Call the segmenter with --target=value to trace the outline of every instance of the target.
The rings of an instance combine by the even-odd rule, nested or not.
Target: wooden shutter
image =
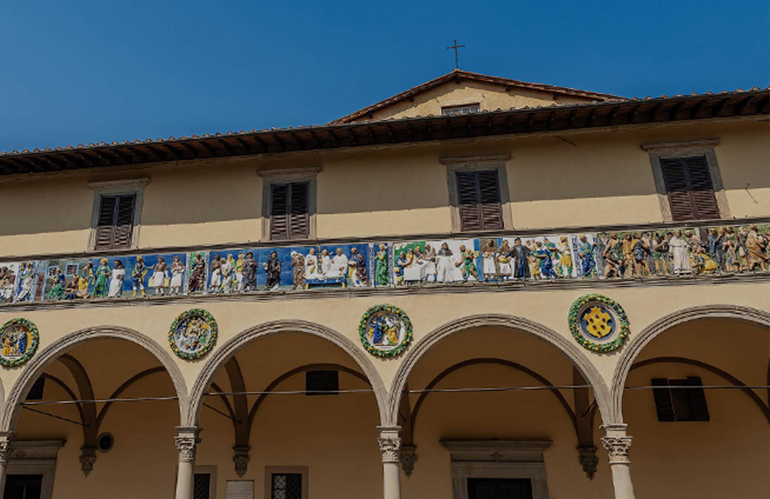
[[[486,171],[461,171],[456,173],[461,231],[488,230],[503,229],[502,210],[498,174],[496,170]]]
[[[710,420],[710,417],[704,391],[702,387],[702,382],[700,377],[692,377],[688,376],[686,379],[686,384],[692,388],[687,389],[691,412],[691,420],[694,421],[706,422]]]
[[[651,384],[656,387],[661,387],[653,389],[654,400],[657,413],[658,421],[665,422],[672,422],[676,420],[670,391],[668,387],[668,380],[664,378],[660,379],[652,379]]]
[[[661,166],[671,208],[673,221],[704,219],[718,219],[720,215],[708,166],[705,156],[697,157],[661,159]]]
[[[308,183],[304,182],[300,183],[293,183],[289,185],[290,216],[289,219],[289,237],[292,239],[307,239],[309,236],[309,220],[308,199],[309,195],[308,190]]]
[[[95,250],[113,249],[130,248],[132,240],[136,194],[104,196],[101,197],[95,237]]]
[[[288,201],[289,197],[288,192],[288,184],[271,184],[271,209],[270,236],[271,240],[275,240],[288,239],[288,221],[289,217],[288,208]]]
[[[284,184],[271,184],[271,207],[270,238],[274,240],[297,239],[307,239],[309,235],[309,191],[307,182]]]

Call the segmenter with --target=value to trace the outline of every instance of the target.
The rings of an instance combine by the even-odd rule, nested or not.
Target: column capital
[[[382,463],[394,463],[398,464],[400,461],[400,453],[401,439],[399,435],[401,428],[400,426],[379,426],[377,427],[380,432],[380,436],[378,439],[379,446],[382,453]]]
[[[188,462],[195,463],[196,447],[201,440],[199,434],[202,430],[202,428],[196,427],[176,427],[178,435],[174,437],[175,442],[179,455],[179,462]]]
[[[16,432],[12,430],[10,431],[0,432],[0,464],[6,464],[10,460],[11,456],[15,449],[14,444],[14,440],[16,436]]]
[[[627,436],[607,436],[601,438],[601,442],[605,449],[607,450],[610,464],[630,464],[630,460],[629,455],[633,437]]]

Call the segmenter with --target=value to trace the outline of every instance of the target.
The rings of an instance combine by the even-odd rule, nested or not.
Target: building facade
[[[635,99],[456,71],[325,125],[4,153],[0,157],[0,482],[5,499],[132,498],[220,499],[433,498],[473,499],[767,497],[770,492],[768,430],[770,422],[770,273],[769,89]]]

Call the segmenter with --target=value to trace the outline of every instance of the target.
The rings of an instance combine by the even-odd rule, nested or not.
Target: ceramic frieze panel
[[[307,289],[310,282],[314,282],[322,277],[321,268],[321,263],[318,257],[318,247],[302,246],[280,248],[263,248],[256,253],[258,257],[258,265],[256,277],[257,290],[290,290]]]
[[[16,262],[0,262],[0,302],[5,303],[9,303],[13,301],[15,294],[16,296],[15,290],[17,286],[17,280],[19,272],[20,264]]]
[[[183,281],[185,285],[185,290],[187,294],[202,294],[206,292],[208,283],[208,266],[209,256],[208,252],[201,251],[187,253],[187,267],[185,275],[183,277]]]
[[[596,233],[582,233],[569,235],[572,250],[573,266],[573,276],[580,279],[604,278],[604,272],[603,263],[600,252],[598,250],[598,242]]]
[[[487,240],[481,251],[484,268],[485,279],[497,276],[496,280],[525,280],[566,279],[578,277],[578,271],[574,263],[575,249],[570,235],[549,235],[545,236],[532,236],[499,238],[496,242],[496,247],[492,246],[492,240]]]
[[[89,299],[114,299],[137,296],[177,294],[183,294],[180,278],[174,279],[172,267],[176,269],[185,265],[186,255],[182,253],[170,253],[168,254],[106,257],[70,260],[50,260],[45,262],[39,275],[43,276],[42,283],[42,295],[46,301]]]
[[[18,272],[14,287],[14,295],[13,302],[20,303],[31,302],[40,299],[41,294],[38,291],[42,283],[39,275],[38,262],[32,261],[26,261],[18,264]]]
[[[370,243],[368,250],[368,260],[370,263],[370,284],[374,287],[385,287],[392,286],[395,281],[395,275],[393,265],[390,263],[394,261],[393,244],[382,242],[380,243]]]
[[[209,255],[208,286],[208,293],[230,294],[256,291],[257,259],[258,249],[234,249],[211,251]]]
[[[396,286],[442,283],[446,284],[453,283],[472,282],[480,280],[480,260],[477,240],[471,239],[444,239],[446,240],[416,241],[393,244],[393,268]]]

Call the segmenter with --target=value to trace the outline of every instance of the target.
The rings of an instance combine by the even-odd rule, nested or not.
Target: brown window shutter
[[[664,378],[659,379],[652,379],[651,382],[652,386],[661,387],[652,389],[657,413],[658,421],[665,422],[672,422],[676,420],[670,390],[668,387],[668,380]]]
[[[309,212],[308,208],[309,204],[309,191],[307,182],[289,184],[289,205],[290,209],[289,220],[289,237],[292,239],[307,239],[309,236]]]
[[[271,202],[270,235],[270,240],[280,240],[289,238],[289,210],[288,206],[289,198],[289,184],[271,184]]]
[[[478,172],[478,179],[483,229],[488,230],[503,229],[503,223],[501,201],[499,186],[498,172],[494,170]]]
[[[114,235],[114,249],[131,248],[134,223],[134,218],[136,195],[124,195],[118,196],[118,204],[116,212]]]
[[[702,219],[715,219],[720,218],[719,211],[706,159],[703,155],[698,157],[661,159],[661,165],[671,208],[673,220],[678,221]]]
[[[697,219],[719,219],[720,215],[708,166],[705,156],[693,157],[684,159],[687,168],[691,189],[690,194],[695,213]]]
[[[95,246],[96,250],[130,248],[132,240],[136,194],[129,195],[101,196],[99,216],[96,229]]]
[[[461,231],[487,230],[502,229],[503,224],[498,174],[496,170],[487,171],[461,171],[456,173]]]
[[[692,421],[706,422],[710,421],[710,417],[702,382],[700,377],[692,377],[688,376],[686,379],[686,384],[692,388],[688,389],[689,400],[691,408]]]
[[[95,234],[95,250],[112,249],[114,246],[114,225],[115,213],[118,201],[118,196],[102,196],[101,198],[98,219]]]
[[[459,214],[461,227],[461,231],[472,231],[482,229],[480,208],[476,186],[477,178],[476,172],[456,172],[459,207]]]

